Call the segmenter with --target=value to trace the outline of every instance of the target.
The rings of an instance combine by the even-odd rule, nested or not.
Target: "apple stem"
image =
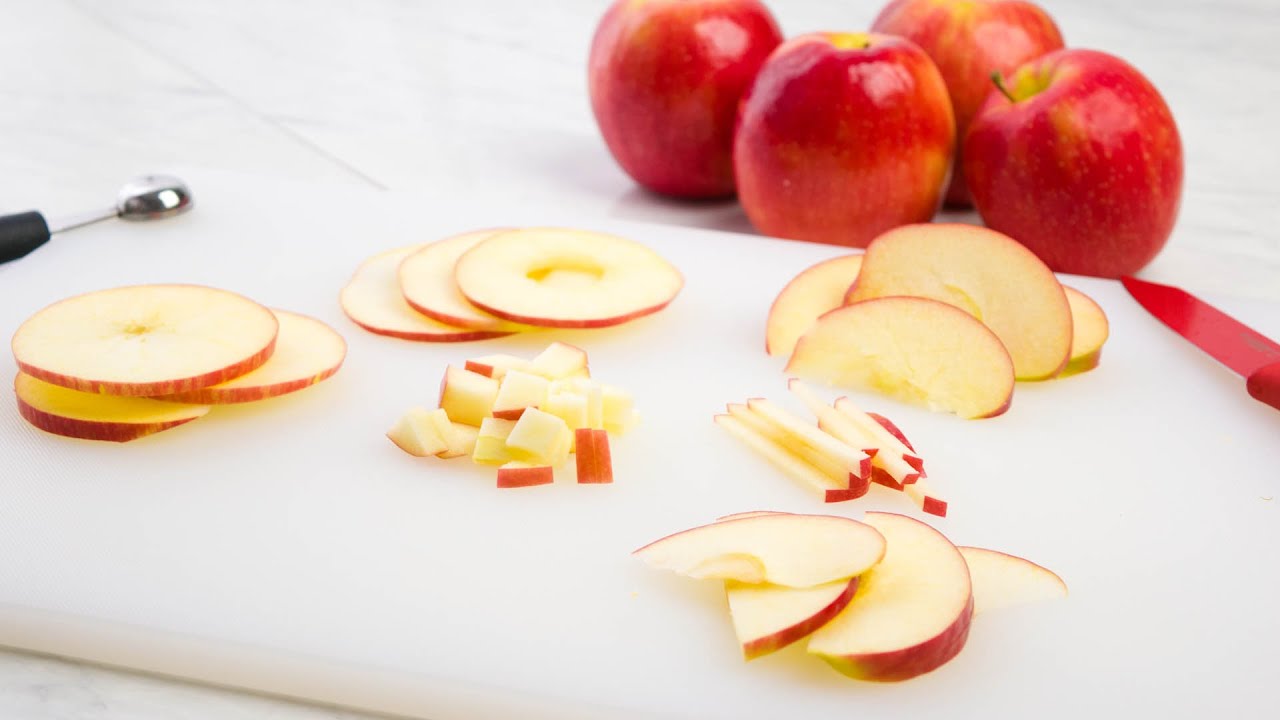
[[[998,71],[993,71],[990,76],[991,79],[996,88],[1012,103],[1016,103],[1017,101],[1015,97],[1010,93],[1005,84],[1002,74]]]

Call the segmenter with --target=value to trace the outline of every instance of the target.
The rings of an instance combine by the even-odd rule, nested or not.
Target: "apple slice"
[[[938,223],[901,226],[878,236],[867,248],[861,270],[847,297],[849,303],[890,296],[912,296],[929,298],[958,307],[988,326],[1007,348],[1019,380],[1045,379],[1058,374],[1069,360],[1072,341],[1071,311],[1062,286],[1046,264],[1022,244],[994,230],[970,225]]]
[[[900,488],[923,512],[941,517],[946,517],[948,508],[948,502],[938,495],[927,481],[921,479]]]
[[[270,359],[258,368],[226,382],[186,392],[163,396],[159,399],[181,402],[211,404],[227,404],[256,401],[291,393],[307,388],[332,376],[339,370],[346,356],[346,343],[342,337],[325,323],[307,316],[280,310],[272,310],[280,326],[275,349]]]
[[[732,414],[714,416],[714,422],[745,444],[789,477],[821,494],[825,503],[839,502],[859,497],[851,491],[850,481],[841,476],[837,470],[834,474],[820,469],[780,444],[768,433],[741,417],[736,417]]]
[[[453,274],[458,287],[469,302],[489,313],[512,322],[549,327],[600,327],[614,325],[661,310],[679,293],[684,279],[671,264],[640,243],[610,235],[569,229],[533,228],[498,233],[474,246],[457,261]]]
[[[422,407],[413,407],[402,415],[386,434],[395,445],[407,453],[416,457],[425,457],[437,455],[448,451],[449,445],[441,434],[439,426],[432,416],[432,412]],[[436,412],[444,412],[438,408]]]
[[[939,301],[914,297],[889,297],[859,302],[827,313],[801,338],[787,366],[787,373],[844,387],[879,391],[904,401],[954,413],[966,418],[990,417],[1001,414],[1010,406],[1014,385],[1014,368],[1006,348],[991,330],[964,311]]]
[[[767,422],[780,434],[794,441],[810,448],[832,459],[853,478],[864,480],[870,477],[872,460],[870,454],[860,448],[849,445],[824,432],[815,425],[808,423],[771,401],[763,398],[750,398],[747,402],[748,407]]]
[[[809,267],[793,278],[783,289],[771,305],[766,324],[766,353],[772,356],[790,355],[798,339],[821,315],[844,304],[845,295],[857,276],[864,257],[860,253],[833,258]]]
[[[35,427],[54,434],[81,439],[124,442],[173,428],[204,416],[211,409],[206,405],[181,404],[144,398],[114,396],[83,392],[51,384],[20,372],[15,379],[14,387],[20,415]]]
[[[499,392],[499,383],[491,378],[453,366],[447,366],[441,385],[439,406],[444,409],[452,421],[479,427],[484,419],[489,417]]]
[[[1068,593],[1066,584],[1059,576],[1046,568],[1023,558],[993,550],[973,547],[958,547],[967,564],[972,581],[975,613],[1046,600],[1065,598]]]
[[[181,393],[224,382],[260,367],[274,352],[279,323],[270,310],[242,296],[224,290],[194,285],[139,285],[96,291],[61,300],[35,313],[18,328],[12,339],[12,350],[20,372],[49,383],[87,392],[124,396],[154,396]]]
[[[897,487],[914,482],[919,476],[919,472],[910,464],[906,462],[897,442],[886,442],[880,434],[860,425],[844,413],[822,402],[811,389],[794,377],[788,383],[788,387],[818,418],[819,428],[849,446],[859,448],[871,455],[872,473],[877,469]],[[878,480],[881,484],[885,484],[884,480]]]
[[[753,583],[768,583],[790,587],[809,587],[860,575],[878,563],[885,552],[885,539],[871,526],[847,518],[827,515],[771,514],[722,521],[690,529],[665,537],[636,550],[633,554],[651,566],[695,578],[711,578]]]
[[[902,681],[936,669],[959,653],[967,640],[974,604],[969,571],[963,556],[947,538],[928,525],[903,515],[868,511],[863,522],[877,529],[885,539],[888,547],[882,561],[862,576],[854,600],[835,618],[810,636],[807,651],[822,658],[843,674],[860,679],[882,681]]]
[[[854,596],[859,580],[855,577],[835,581],[808,588],[792,588],[766,584],[748,584],[732,581],[725,582],[727,601],[734,629],[746,660],[751,660],[787,646],[809,635],[841,612]]]
[[[415,245],[387,251],[369,258],[359,266],[340,294],[340,304],[345,314],[356,324],[373,333],[407,340],[431,342],[460,342],[488,339],[510,335],[510,331],[480,330],[449,325],[430,318],[414,310],[406,301],[400,290],[397,275],[399,265],[408,256],[425,246]]]
[[[404,257],[398,265],[397,276],[400,291],[408,305],[416,311],[442,323],[462,328],[492,332],[517,332],[529,328],[499,319],[476,308],[465,299],[454,281],[453,271],[458,259],[477,244],[504,229],[491,229],[460,234],[429,243]]]
[[[1109,324],[1106,314],[1094,300],[1083,293],[1071,287],[1063,286],[1070,307],[1073,324],[1073,333],[1070,358],[1061,375],[1072,375],[1093,369],[1099,364],[1102,348],[1109,336]]]
[[[498,468],[496,482],[498,488],[509,488],[528,487],[549,484],[554,482],[554,472],[552,467],[547,465],[534,465],[517,461],[513,461],[504,464]]]
[[[613,474],[608,433],[603,430],[580,428],[575,431],[577,483],[582,484],[609,484],[613,482]]]

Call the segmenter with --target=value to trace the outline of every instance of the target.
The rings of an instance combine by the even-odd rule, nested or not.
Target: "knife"
[[[1246,378],[1246,388],[1252,397],[1280,410],[1280,345],[1196,297],[1178,288],[1125,276],[1120,279],[1127,291],[1150,313],[1173,330],[1232,370]]]

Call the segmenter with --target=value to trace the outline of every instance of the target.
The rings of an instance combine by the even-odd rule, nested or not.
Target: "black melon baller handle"
[[[0,264],[23,257],[47,242],[52,237],[48,223],[42,214],[36,211],[30,211],[0,217]]]

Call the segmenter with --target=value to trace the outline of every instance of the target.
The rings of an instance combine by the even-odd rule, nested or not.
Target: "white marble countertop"
[[[38,208],[55,217],[111,204],[116,187],[133,175],[195,165],[273,180],[348,183],[390,190],[469,192],[509,201],[553,203],[635,219],[751,231],[734,203],[675,204],[639,191],[614,164],[596,133],[585,94],[585,62],[590,36],[607,0],[416,2],[400,0],[185,0],[0,0],[0,213]],[[1280,6],[1273,0],[1132,0],[1044,0],[1071,45],[1105,49],[1136,64],[1162,90],[1179,123],[1186,151],[1186,183],[1181,215],[1170,244],[1144,275],[1205,293],[1280,301],[1280,145],[1280,98],[1272,87],[1280,72]],[[359,717],[348,714],[0,650],[0,717],[36,720],[78,718],[119,720]],[[867,27],[881,3],[869,0],[840,4],[814,0],[775,0],[771,4],[787,35],[813,30],[852,30]]]

